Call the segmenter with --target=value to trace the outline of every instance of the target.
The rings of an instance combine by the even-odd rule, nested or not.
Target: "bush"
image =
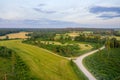
[[[6,58],[10,58],[12,55],[12,51],[9,49],[3,46],[0,46],[0,56]]]

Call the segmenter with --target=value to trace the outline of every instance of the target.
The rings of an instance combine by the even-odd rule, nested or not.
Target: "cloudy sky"
[[[0,28],[8,28],[12,27],[13,28],[55,28],[72,27],[83,27],[108,28],[120,28],[120,0],[0,0]]]

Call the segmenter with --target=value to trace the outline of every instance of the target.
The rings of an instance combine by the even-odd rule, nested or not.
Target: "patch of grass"
[[[85,65],[89,70],[91,72],[95,75],[98,80],[120,80],[120,48],[113,48],[115,49],[111,49],[108,57],[108,52],[105,50],[103,50],[87,57],[84,59],[84,63]]]
[[[38,78],[40,79],[38,80],[85,80],[81,78],[82,79],[78,78],[78,77],[74,71],[70,63],[70,61],[64,58],[54,55],[55,54],[44,49],[34,46],[26,44],[21,43],[21,40],[10,40],[12,41],[8,40],[10,41],[2,41],[1,40],[0,45],[8,46],[7,47],[15,51],[22,59],[28,66],[30,69],[30,73],[34,76]]]
[[[75,57],[79,56],[91,51],[91,48],[90,50],[86,50],[78,51],[80,52],[76,54]]]

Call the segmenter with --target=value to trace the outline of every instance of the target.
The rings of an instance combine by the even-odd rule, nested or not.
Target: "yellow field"
[[[71,37],[74,37],[79,36],[79,33],[75,32],[70,32],[72,33],[65,33],[67,34]]]
[[[80,43],[79,46],[80,46],[80,50],[89,50],[93,48],[92,46],[88,44],[84,44]]]
[[[14,39],[18,38],[21,39],[25,39],[29,37],[25,35],[31,33],[29,32],[20,32],[18,33],[14,33],[8,34],[4,36],[0,36],[0,39],[5,39],[7,35],[9,38],[10,39]]]
[[[114,37],[118,40],[120,40],[120,37],[116,37],[118,36]]]

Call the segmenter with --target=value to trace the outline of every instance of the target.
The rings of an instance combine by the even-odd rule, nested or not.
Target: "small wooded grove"
[[[0,63],[4,63],[1,65],[0,66],[1,66],[0,73],[0,80],[39,80],[36,78],[31,76],[29,67],[28,67],[24,61],[19,57],[21,56],[18,56],[15,52],[10,49],[7,48],[3,46],[0,46],[0,54],[1,62]],[[5,67],[7,70],[4,70]],[[7,67],[9,68],[6,68]]]
[[[70,56],[74,56],[78,53],[79,53],[80,48],[79,47],[77,44],[71,45],[59,45],[49,44],[49,42],[47,43],[43,43],[40,41],[35,42],[31,41],[25,41],[28,42],[31,44],[32,43],[34,45],[36,45],[42,48],[46,48],[45,49],[53,51],[53,52],[63,56],[70,57]]]

